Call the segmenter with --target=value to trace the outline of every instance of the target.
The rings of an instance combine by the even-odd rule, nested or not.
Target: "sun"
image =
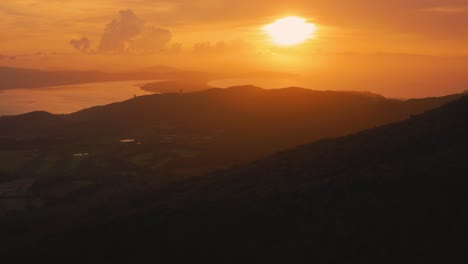
[[[272,42],[277,45],[284,46],[290,46],[300,44],[313,37],[313,35],[317,28],[316,28],[315,24],[309,22],[304,18],[292,16],[279,19],[272,23],[264,26],[262,29],[271,37]]]

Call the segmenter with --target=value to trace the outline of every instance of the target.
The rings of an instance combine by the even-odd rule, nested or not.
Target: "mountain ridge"
[[[243,259],[254,261],[263,260],[272,263],[283,263],[288,260],[297,263],[376,263],[394,263],[399,260],[422,263],[432,260],[459,261],[465,257],[468,212],[466,208],[467,165],[466,158],[468,126],[468,96],[441,107],[399,122],[332,139],[326,139],[278,153],[265,159],[168,186],[141,199],[142,210],[132,210],[126,215],[114,220],[77,226],[45,238],[38,244],[24,248],[33,256],[48,256],[57,261],[81,252],[77,261],[113,259],[128,262],[146,259],[156,254],[158,260],[179,262],[198,259],[210,262],[237,263]],[[122,249],[117,257],[115,249]]]

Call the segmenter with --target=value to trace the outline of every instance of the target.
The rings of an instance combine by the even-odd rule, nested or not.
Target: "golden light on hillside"
[[[263,29],[270,37],[273,43],[277,45],[284,46],[290,46],[300,44],[313,37],[313,35],[317,28],[316,28],[315,24],[309,22],[304,18],[292,16],[288,17],[282,18],[274,22],[263,27]]]

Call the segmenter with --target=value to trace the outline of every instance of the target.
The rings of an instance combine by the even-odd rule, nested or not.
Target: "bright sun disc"
[[[294,17],[285,17],[263,27],[263,29],[271,38],[273,43],[284,46],[289,46],[299,44],[304,42],[309,39],[313,37],[313,33],[316,31],[316,27],[313,23],[309,23],[306,19],[298,17]]]

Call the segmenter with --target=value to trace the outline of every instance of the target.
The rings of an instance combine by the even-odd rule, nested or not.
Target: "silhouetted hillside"
[[[145,145],[165,143],[179,145],[179,148],[188,148],[199,153],[195,158],[168,162],[180,168],[182,163],[188,169],[207,163],[216,168],[236,163],[241,163],[260,158],[280,150],[303,144],[325,137],[337,137],[375,126],[397,121],[442,105],[461,96],[456,95],[439,98],[433,98],[404,101],[356,93],[323,91],[315,91],[299,88],[289,88],[274,90],[265,90],[255,87],[245,86],[226,89],[214,89],[193,93],[176,93],[146,96],[140,97],[130,101],[92,108],[68,115],[53,115],[42,113],[35,113],[0,119],[0,138],[13,140],[24,145],[31,144],[41,150],[41,142],[47,142],[45,147],[69,145],[78,150],[83,148],[94,149],[95,145],[110,142],[117,142],[123,139],[135,139]]]
[[[172,93],[187,92],[191,92],[200,91],[208,89],[213,88],[207,84],[208,80],[199,79],[201,80],[184,80],[168,81],[164,81],[146,84],[142,85],[141,89],[155,93]]]
[[[253,163],[195,178],[181,178],[177,181],[164,181],[162,174],[142,168],[138,171],[116,158],[119,154],[131,158],[131,154],[142,150],[128,146],[111,149],[117,155],[110,160],[92,156],[81,166],[75,167],[79,174],[88,173],[88,179],[79,178],[68,172],[58,177],[35,183],[34,192],[55,194],[52,190],[73,188],[65,183],[72,181],[79,187],[85,181],[88,187],[57,200],[40,197],[47,207],[30,214],[37,221],[33,224],[23,217],[9,215],[2,219],[2,225],[17,227],[1,233],[12,237],[9,247],[31,241],[19,251],[28,253],[25,257],[81,263],[118,261],[135,263],[147,260],[180,263],[190,261],[225,263],[254,262],[277,263],[394,263],[398,262],[425,263],[431,260],[455,261],[464,254],[467,245],[465,224],[468,219],[466,207],[466,157],[468,126],[468,98],[464,97],[443,107],[401,122],[334,139],[327,139],[293,149]],[[360,123],[371,126],[377,116],[397,118],[392,114],[408,115],[411,102],[330,92],[316,92],[294,88],[269,92],[252,86],[225,90],[213,90],[191,94],[170,94],[145,97],[119,104],[91,109],[60,118],[69,125],[51,133],[57,137],[65,137],[80,125],[87,128],[81,135],[74,133],[74,140],[89,140],[88,136],[148,123],[155,117],[163,128],[171,119],[180,131],[195,133],[206,132],[194,129],[223,127],[226,134],[240,137],[234,141],[214,141],[228,149],[236,149],[237,145],[247,141],[251,148],[241,145],[240,150],[266,153],[260,135],[272,144],[295,134],[303,141],[301,130],[313,131],[308,125],[326,124],[328,129],[321,127],[322,134],[343,132],[332,128]],[[425,104],[418,101],[418,111],[436,103],[430,98]],[[151,190],[134,188],[140,184],[157,183]],[[57,150],[53,138],[48,146],[56,156]],[[160,110],[179,106],[179,112],[165,112]],[[98,164],[118,161],[112,169]],[[340,110],[331,107],[331,97],[340,106]],[[109,180],[132,172],[124,180]],[[104,197],[113,203],[95,204]],[[117,120],[129,120],[119,126]],[[3,190],[12,190],[11,185],[6,185]],[[113,188],[101,187],[111,183]],[[141,108],[132,111],[137,103]],[[249,127],[251,133],[242,133]],[[18,260],[18,251],[12,251]],[[13,122],[14,118],[1,121]]]
[[[453,262],[465,253],[466,217],[466,157],[468,124],[465,117],[468,113],[468,99],[464,98],[445,107],[407,121],[333,140],[325,140],[282,153],[247,166],[211,175],[167,192],[165,197],[155,193],[156,211],[109,224],[84,229],[57,239],[72,244],[72,249],[57,243],[61,252],[88,252],[92,252],[93,259],[105,252],[111,258],[131,255],[131,260],[151,257],[177,261],[202,258],[207,260],[233,263],[245,258],[252,262],[262,260],[270,262],[313,260],[320,263],[349,263],[378,261],[382,263],[393,263],[398,260],[405,262],[419,262],[442,259]],[[44,251],[57,252],[55,246]],[[121,249],[122,254],[115,254],[115,248]]]
[[[56,125],[67,125],[61,132],[50,127],[38,128],[28,122],[33,121],[41,124],[43,116],[46,121],[53,119],[53,116],[29,114],[13,117],[3,118],[0,124],[2,128],[0,136],[19,136],[25,134],[46,132],[52,136],[69,136],[74,133],[82,135],[89,132],[95,135],[98,127],[106,133],[116,133],[112,128],[106,128],[104,124],[118,127],[123,135],[136,128],[131,125],[145,126],[183,126],[187,129],[210,130],[214,128],[225,129],[227,125],[234,129],[249,130],[248,133],[257,134],[248,126],[252,125],[263,129],[260,134],[276,133],[266,129],[285,130],[280,133],[308,134],[305,140],[309,142],[314,135],[333,137],[364,128],[405,118],[442,105],[461,96],[460,95],[403,101],[357,93],[324,91],[315,91],[299,88],[289,88],[274,90],[264,90],[260,88],[244,86],[225,89],[212,89],[195,93],[178,94],[178,93],[138,97],[133,100],[88,109],[69,115],[54,115]],[[289,127],[289,123],[296,126]]]

